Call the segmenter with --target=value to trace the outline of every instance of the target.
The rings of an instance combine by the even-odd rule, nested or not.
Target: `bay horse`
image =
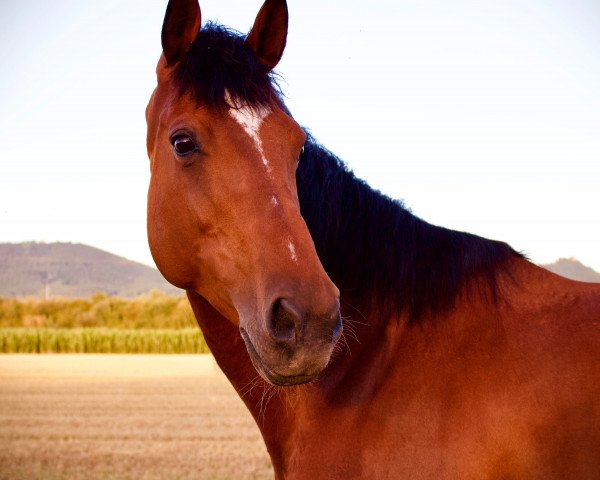
[[[247,37],[212,22],[202,26],[198,0],[169,0],[162,30],[162,52],[157,69],[158,84],[146,110],[151,177],[148,196],[148,238],[157,267],[170,282],[185,290],[212,353],[258,423],[278,479],[600,479],[600,286],[566,280],[535,265],[504,243],[431,225],[413,215],[400,203],[370,188],[296,123],[284,103],[273,70],[282,56],[287,36],[288,14],[285,0],[265,0]]]

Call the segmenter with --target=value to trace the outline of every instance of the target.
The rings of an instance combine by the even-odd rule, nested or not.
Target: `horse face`
[[[291,385],[310,381],[325,367],[341,331],[338,290],[324,271],[305,223],[300,214],[295,173],[306,134],[276,100],[266,105],[251,106],[225,89],[223,102],[211,106],[198,102],[190,92],[181,92],[174,73],[199,31],[200,11],[196,1],[170,0],[163,28],[163,53],[157,69],[158,83],[146,111],[148,127],[148,150],[151,163],[151,178],[148,197],[148,238],[153,257],[162,274],[173,284],[198,293],[239,329],[255,368],[269,382],[280,385]],[[246,41],[260,62],[268,68],[273,68],[283,52],[287,27],[287,9],[284,1],[266,0]]]

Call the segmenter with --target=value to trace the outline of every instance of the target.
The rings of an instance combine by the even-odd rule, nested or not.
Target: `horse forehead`
[[[263,107],[256,107],[244,106],[239,108],[235,107],[229,109],[229,115],[236,120],[251,137],[257,136],[261,126],[266,117],[271,113],[270,109]]]
[[[261,106],[252,106],[245,104],[241,105],[236,101],[226,91],[225,98],[227,103],[231,106],[228,112],[231,117],[238,123],[253,142],[255,148],[259,155],[269,177],[271,178],[272,170],[270,163],[264,152],[262,140],[259,134],[261,126],[266,117],[271,113],[271,109]]]
[[[258,134],[261,126],[267,116],[271,113],[271,109],[261,106],[251,106],[247,104],[243,104],[239,101],[233,99],[227,90],[225,96],[225,100],[230,107],[228,113],[244,130],[256,143],[260,141]]]

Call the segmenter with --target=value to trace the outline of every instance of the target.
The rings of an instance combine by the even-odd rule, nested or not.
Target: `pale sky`
[[[288,46],[279,67],[288,106],[298,120],[372,186],[406,202],[413,212],[430,222],[505,241],[542,263],[573,256],[600,272],[600,2],[596,0],[371,0],[289,0],[290,20]],[[25,0],[0,3],[0,243],[32,240],[82,242],[152,265],[146,239],[145,214],[149,170],[145,147],[145,107],[155,83],[155,66],[160,54],[160,31],[167,1],[145,0]],[[247,33],[262,1],[209,0],[201,2],[203,20],[213,19]]]

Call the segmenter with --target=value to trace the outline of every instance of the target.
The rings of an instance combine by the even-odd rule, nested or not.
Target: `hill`
[[[88,297],[100,291],[110,295],[133,297],[155,289],[161,290],[169,294],[181,294],[180,290],[167,283],[156,269],[87,245],[68,243],[44,243],[28,242],[26,243],[0,243],[0,296],[15,296],[20,297],[29,296],[42,297],[46,295],[72,297]]]
[[[541,266],[559,275],[575,280],[587,282],[600,282],[600,274],[591,268],[584,265],[575,258],[562,258],[551,264]]]
[[[155,289],[176,295],[183,292],[165,281],[156,269],[87,245],[70,243],[28,243],[0,243],[0,296],[7,297],[11,296],[22,297],[31,296],[43,298],[47,293],[51,296],[80,297],[88,297],[99,291],[113,296],[133,297]],[[600,282],[600,274],[573,258],[567,259],[563,258],[551,264],[541,266],[555,273],[575,280],[591,282]]]

